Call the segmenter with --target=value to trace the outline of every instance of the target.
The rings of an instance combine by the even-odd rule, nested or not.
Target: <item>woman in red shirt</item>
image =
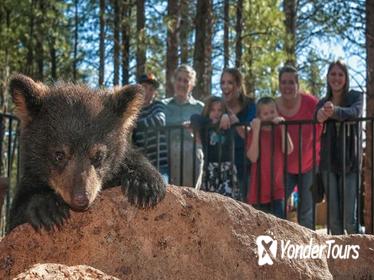
[[[311,124],[306,125],[290,124],[287,128],[295,148],[292,153],[288,156],[287,163],[286,194],[286,200],[290,195],[297,184],[299,194],[298,217],[298,223],[311,229],[314,229],[313,216],[313,201],[311,187],[313,180],[313,166],[318,164],[319,160],[320,138],[321,129],[319,124],[315,127]],[[292,66],[287,65],[280,69],[279,76],[279,88],[281,95],[276,99],[276,103],[279,114],[287,121],[313,120],[316,107],[318,100],[315,96],[309,94],[301,93],[299,89],[298,73],[296,69]],[[316,145],[314,149],[314,141],[316,141]],[[316,129],[315,136],[313,130]]]

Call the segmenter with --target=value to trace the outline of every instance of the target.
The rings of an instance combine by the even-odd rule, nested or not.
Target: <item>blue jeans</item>
[[[313,181],[313,170],[308,172],[300,174],[300,181],[301,185],[299,187],[299,174],[295,174],[287,173],[286,192],[286,199],[288,199],[292,192],[294,187],[297,185],[298,187],[299,199],[298,208],[298,223],[301,225],[306,227],[310,229],[314,229],[313,218],[313,199],[312,195],[311,188]]]
[[[345,178],[344,195],[342,191],[343,188],[342,183],[342,174],[338,174],[333,172],[322,172],[322,176],[328,203],[329,225],[332,234],[344,234],[345,229],[349,233],[357,233],[357,180],[358,178],[357,173],[346,173]],[[344,217],[345,228],[343,228],[343,215]],[[342,204],[344,199],[344,206]]]
[[[278,217],[283,219],[285,217],[284,212],[284,200],[282,199],[278,199],[280,200],[273,200],[272,202],[265,204],[261,204],[255,205],[255,208],[261,211],[272,214]]]

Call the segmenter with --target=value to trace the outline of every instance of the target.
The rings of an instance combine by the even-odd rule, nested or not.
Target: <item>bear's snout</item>
[[[88,208],[89,204],[89,202],[88,193],[78,193],[74,195],[71,207],[75,210],[80,211],[82,211]]]

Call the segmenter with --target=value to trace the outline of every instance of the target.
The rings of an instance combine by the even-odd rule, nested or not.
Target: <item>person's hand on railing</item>
[[[251,129],[252,129],[254,133],[259,131],[261,126],[261,120],[258,118],[254,118],[251,122]]]
[[[240,122],[240,121],[236,115],[236,114],[230,111],[229,112],[222,115],[219,126],[220,129],[224,129],[224,130],[228,129],[233,125]]]
[[[230,111],[229,112],[230,123],[231,127],[232,125],[240,123],[240,121],[236,114]],[[235,126],[235,130],[236,130],[240,137],[244,139],[245,137],[245,126],[241,125],[237,126]]]
[[[182,124],[182,125],[190,134],[192,138],[194,134],[193,132],[193,129],[190,121],[184,121]]]
[[[236,115],[237,114],[235,114],[232,112],[229,113],[230,123],[231,125],[235,124],[240,122],[240,121]]]
[[[329,101],[327,101],[322,108],[319,109],[317,113],[317,120],[321,123],[325,121],[333,115],[335,108],[333,103]]]
[[[193,125],[191,122],[192,121],[184,121],[182,124],[183,127],[189,132],[191,137],[196,139],[196,143],[199,145],[201,145],[201,139],[199,131]]]
[[[335,109],[334,105],[331,101],[327,101],[324,105],[323,107],[325,111],[329,118],[330,117],[333,115]]]
[[[183,127],[187,129],[191,129],[192,128],[191,123],[190,121],[184,121],[182,124]]]
[[[230,119],[229,115],[225,113],[225,114],[222,115],[221,118],[219,126],[219,128],[224,130],[229,129],[231,125],[230,120]]]
[[[322,123],[328,119],[328,117],[323,107],[319,109],[317,113],[317,118],[318,122]]]
[[[279,117],[276,117],[271,121],[275,124],[280,124],[278,123],[283,122],[286,120],[282,117],[278,116]]]

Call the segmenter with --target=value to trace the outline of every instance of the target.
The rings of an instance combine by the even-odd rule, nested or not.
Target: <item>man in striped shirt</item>
[[[166,131],[162,129],[166,125],[165,106],[162,102],[155,100],[155,98],[159,84],[154,75],[152,74],[143,74],[138,78],[138,83],[142,85],[145,90],[144,103],[138,119],[133,134],[133,139],[134,143],[160,172],[167,183],[168,181],[168,163]]]

